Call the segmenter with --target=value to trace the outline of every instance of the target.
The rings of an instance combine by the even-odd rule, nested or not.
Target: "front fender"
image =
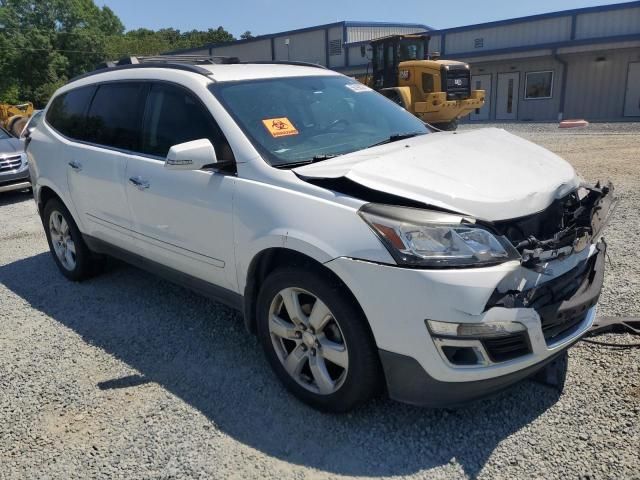
[[[239,292],[243,292],[246,285],[249,268],[254,258],[262,251],[273,248],[285,248],[306,255],[322,264],[339,257],[360,258],[383,263],[394,263],[393,259],[368,226],[357,214],[357,208],[347,206],[325,198],[294,190],[295,185],[285,188],[265,183],[239,179],[234,200],[234,231],[237,275]]]

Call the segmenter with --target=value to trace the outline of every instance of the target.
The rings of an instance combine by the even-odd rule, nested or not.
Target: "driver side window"
[[[164,84],[152,84],[147,100],[144,117],[141,149],[143,153],[165,158],[171,146],[195,140],[206,138],[212,142],[219,160],[234,160],[232,151],[225,137],[209,112],[196,97],[182,88]]]

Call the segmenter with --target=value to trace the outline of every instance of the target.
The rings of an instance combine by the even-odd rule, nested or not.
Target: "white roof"
[[[282,64],[250,64],[201,65],[201,67],[212,72],[211,78],[218,82],[256,79],[286,77],[319,76],[323,76],[340,75],[334,71],[318,67],[290,65]]]

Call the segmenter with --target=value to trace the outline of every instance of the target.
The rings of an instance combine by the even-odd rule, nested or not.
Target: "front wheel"
[[[379,360],[373,339],[362,314],[343,290],[342,286],[325,275],[295,268],[286,268],[270,274],[263,284],[257,303],[258,335],[266,355],[274,371],[290,392],[304,402],[320,410],[334,412],[344,412],[369,399],[377,390],[380,377]]]

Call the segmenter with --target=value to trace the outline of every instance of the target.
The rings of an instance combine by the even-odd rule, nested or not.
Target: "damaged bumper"
[[[339,258],[327,264],[348,286],[359,301],[368,319],[378,346],[390,396],[403,402],[432,407],[460,404],[493,393],[535,373],[580,339],[591,328],[604,279],[606,243],[600,238],[617,202],[611,186],[589,188],[587,194],[568,203],[557,203],[555,215],[563,224],[559,233],[541,241],[534,238],[520,251],[531,250],[530,257],[490,267],[441,270],[409,269],[344,258]],[[550,217],[524,220],[541,224]]]

